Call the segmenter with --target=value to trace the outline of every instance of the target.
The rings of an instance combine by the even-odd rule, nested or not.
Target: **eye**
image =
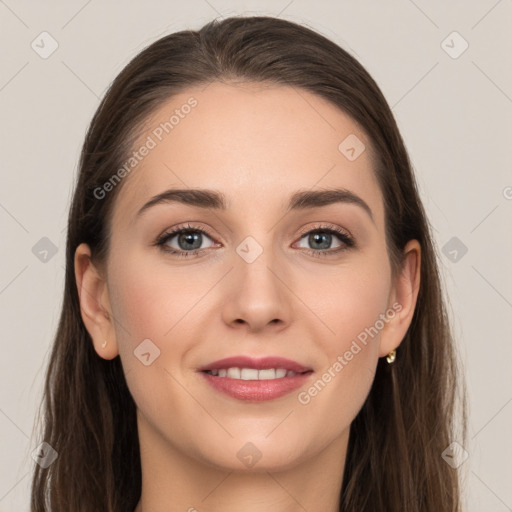
[[[210,236],[208,234],[204,229],[194,227],[187,223],[187,226],[183,226],[176,228],[170,232],[165,233],[159,237],[155,244],[164,251],[182,257],[186,257],[197,254],[207,247],[202,246],[205,237],[211,240]]]
[[[195,256],[209,247],[202,246],[206,237],[218,247],[220,244],[215,243],[205,229],[197,227],[188,224],[184,226],[179,226],[169,232],[165,233],[158,238],[155,243],[163,251],[179,257]],[[308,231],[302,233],[299,242],[306,239],[306,243],[311,244],[312,248],[304,247],[300,245],[298,247],[305,250],[308,253],[316,257],[333,255],[350,248],[356,247],[356,243],[349,233],[336,226],[330,225],[322,225]],[[336,238],[340,243],[334,248],[330,247],[332,243]]]
[[[312,245],[312,249],[306,247],[306,251],[315,256],[325,256],[339,253],[340,252],[349,248],[355,247],[355,241],[348,233],[334,225],[323,225],[308,231],[301,236],[301,241],[305,239],[306,243]],[[333,237],[342,242],[334,248],[330,247],[333,241]]]

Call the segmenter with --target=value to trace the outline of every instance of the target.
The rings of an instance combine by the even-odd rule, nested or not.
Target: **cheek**
[[[380,315],[386,313],[389,291],[389,282],[380,274],[368,273],[351,276],[346,280],[342,288],[338,291],[337,300],[332,312],[334,329],[339,335],[340,341],[344,344],[369,328],[374,326]]]
[[[113,269],[110,276],[111,285],[114,292],[114,301],[111,305],[114,313],[122,325],[116,326],[116,331],[124,338],[129,338],[130,343],[137,344],[146,338],[153,339],[158,346],[163,347],[168,339],[173,336],[173,331],[181,319],[185,319],[187,312],[190,311],[201,295],[205,286],[204,282],[194,281],[194,277],[190,272],[170,271],[166,265],[145,256],[134,251],[134,255],[130,257],[125,255],[122,263],[112,265]],[[179,325],[180,330],[185,326],[187,322]]]
[[[328,345],[337,350],[348,349],[352,340],[356,338],[361,333],[373,326],[379,319],[379,315],[386,313],[391,286],[390,270],[387,259],[376,256],[363,258],[358,263],[341,268],[339,272],[329,280],[324,295],[326,297],[324,306],[328,319],[329,325],[334,334],[331,338],[337,341]],[[379,336],[374,336],[375,340]]]
[[[111,305],[115,320],[115,327],[119,353],[132,395],[146,402],[148,397],[144,397],[143,388],[156,386],[162,389],[169,385],[169,375],[162,370],[180,371],[188,354],[201,339],[197,334],[197,321],[201,314],[201,297],[205,295],[211,287],[212,276],[203,272],[192,272],[190,268],[186,269],[171,268],[163,259],[158,261],[134,250],[124,252],[122,261],[113,262],[109,277],[110,287],[113,294]]]
[[[339,389],[349,402],[356,404],[363,401],[371,385],[378,360],[380,334],[387,324],[382,319],[388,310],[388,301],[391,283],[387,262],[381,258],[376,258],[372,265],[367,262],[358,269],[350,268],[330,284],[325,296],[330,298],[326,307],[326,323],[332,331],[331,335],[322,337],[322,351],[325,355],[324,365],[325,371],[331,371],[324,379],[335,382],[333,388]],[[337,376],[329,380],[333,374]]]
[[[111,305],[114,314],[119,323],[116,327],[116,333],[123,339],[129,339],[131,343],[137,344],[146,338],[152,338],[161,334],[163,327],[164,321],[158,295],[161,291],[158,286],[156,275],[149,272],[142,273],[139,268],[132,267],[132,270],[128,268],[124,272],[120,267],[112,279],[112,287],[115,291],[115,300]]]
[[[166,395],[167,391],[173,388],[173,382],[168,372],[180,363],[180,359],[187,349],[185,345],[187,337],[183,330],[186,325],[181,319],[186,320],[186,306],[192,301],[192,297],[184,297],[180,290],[187,289],[176,272],[171,276],[165,269],[156,267],[150,258],[124,251],[122,261],[113,261],[109,275],[109,286],[112,295],[111,306],[115,319],[115,328],[119,352],[128,387],[138,407],[154,418],[162,411],[162,403],[171,402]],[[171,341],[179,335],[180,351],[169,350]]]
[[[386,315],[390,281],[387,265],[376,259],[375,265],[361,265],[358,273],[353,267],[347,268],[329,283],[325,296],[330,299],[324,302],[323,319],[333,332],[327,335],[318,336],[324,358],[316,379],[309,388],[304,389],[298,397],[299,402],[307,413],[303,416],[311,429],[320,431],[325,442],[349,426],[363,405],[371,389],[378,360],[378,349],[381,325],[380,314]]]

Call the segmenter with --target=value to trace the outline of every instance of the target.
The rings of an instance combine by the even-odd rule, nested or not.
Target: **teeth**
[[[229,378],[240,379],[241,375],[241,372],[239,368],[231,368],[227,369],[227,377]]]
[[[247,369],[246,368],[239,370],[237,369],[238,373],[238,377],[235,376],[234,378],[239,378],[242,380],[259,380],[260,376],[259,377],[260,371],[256,369]],[[261,378],[262,380],[267,379],[270,377],[266,376],[262,376]],[[273,376],[271,378],[275,378],[275,372],[273,372]],[[228,372],[228,376],[230,376],[229,371],[232,371],[229,368]],[[266,374],[268,375],[268,370],[266,370]]]
[[[251,374],[253,374],[253,377],[251,377],[251,380],[255,380],[257,379],[262,380],[275,379],[276,377],[276,370],[272,369],[265,369],[261,370],[251,370]],[[249,372],[249,370],[243,370],[242,374],[246,376]]]
[[[295,372],[281,368],[275,369],[262,369],[260,370],[256,369],[232,367],[227,369],[215,369],[206,371],[210,374],[219,377],[226,377],[241,380],[269,380],[287,377],[292,377],[299,374]]]

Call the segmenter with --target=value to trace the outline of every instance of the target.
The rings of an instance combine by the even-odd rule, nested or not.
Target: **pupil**
[[[180,246],[182,241],[186,244],[192,243],[195,241],[196,243],[199,239],[199,233],[186,233],[181,235],[179,239],[180,244]],[[200,248],[201,244],[199,242],[199,245],[192,247],[187,247],[187,248],[191,249],[189,248],[195,249]]]
[[[331,234],[324,234],[316,233],[312,235],[311,235],[313,239],[314,243],[319,242],[321,243],[321,239],[323,238],[327,240],[322,247],[318,247],[321,249],[328,249],[329,247],[330,238]]]

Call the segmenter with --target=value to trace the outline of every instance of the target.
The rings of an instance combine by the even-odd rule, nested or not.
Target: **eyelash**
[[[357,247],[353,238],[347,233],[334,225],[328,224],[324,224],[315,228],[305,231],[300,234],[299,240],[310,234],[323,233],[333,234],[337,236],[344,245],[333,250],[331,249],[316,250],[310,249],[304,249],[306,252],[315,257],[325,257],[339,253],[348,249]],[[207,230],[187,224],[186,226],[181,226],[169,232],[162,234],[156,241],[154,245],[158,246],[163,251],[174,255],[178,257],[185,257],[194,256],[207,249],[198,249],[187,251],[172,249],[165,247],[166,242],[178,234],[190,232],[205,234],[213,240],[213,237]]]

